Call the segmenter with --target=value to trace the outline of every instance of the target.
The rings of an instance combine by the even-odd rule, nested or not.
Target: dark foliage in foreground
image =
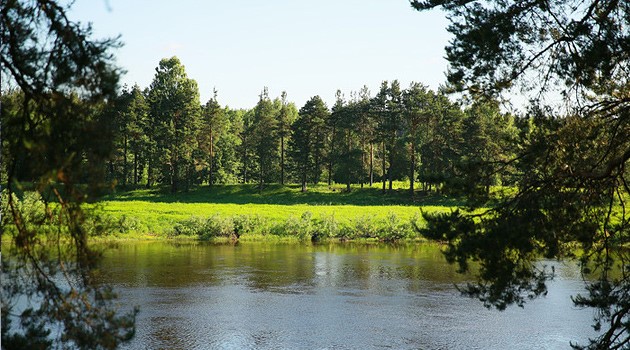
[[[17,86],[20,90],[10,94],[11,101],[3,98],[2,113],[2,153],[8,187],[2,199],[2,239],[12,241],[3,245],[2,264],[2,347],[8,349],[68,348],[91,349],[111,349],[134,336],[135,311],[120,315],[113,302],[115,295],[108,286],[96,283],[93,273],[100,255],[88,245],[88,231],[94,231],[93,216],[81,208],[81,203],[91,199],[102,190],[104,176],[101,165],[109,155],[111,147],[107,125],[99,117],[103,105],[116,91],[119,72],[112,64],[111,48],[118,46],[117,40],[94,41],[90,39],[91,29],[71,21],[66,16],[67,9],[55,1],[47,0],[2,1],[0,19],[0,62],[2,66],[3,96],[7,86]],[[18,200],[15,193],[20,191],[19,177],[34,179],[37,197],[43,197],[44,203],[32,199],[30,206]]]
[[[579,257],[584,275],[588,274],[587,293],[573,298],[577,306],[594,308],[597,312],[594,327],[603,333],[586,348],[627,348],[630,342],[630,301],[626,246],[630,238],[630,228],[625,206],[630,195],[630,173],[627,167],[630,154],[630,2],[613,0],[555,1],[478,1],[428,0],[410,2],[417,10],[440,7],[448,13],[454,38],[447,48],[447,57],[450,63],[448,79],[453,90],[466,92],[475,98],[496,97],[505,91],[519,87],[535,91],[529,113],[533,125],[543,126],[534,129],[518,156],[502,165],[516,165],[512,172],[519,191],[513,196],[507,197],[494,209],[480,215],[462,212],[426,217],[431,223],[426,235],[449,242],[447,257],[466,271],[468,259],[478,260],[481,266],[478,283],[465,288],[464,292],[500,309],[514,303],[521,305],[529,297],[535,297],[546,292],[544,282],[554,275],[534,262],[541,256],[556,258],[571,256],[566,246],[578,246],[583,252]],[[566,105],[562,114],[546,108],[544,100],[553,94],[562,97]]]

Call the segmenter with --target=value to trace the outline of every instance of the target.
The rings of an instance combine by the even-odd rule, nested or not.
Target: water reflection
[[[549,297],[527,304],[525,309],[509,309],[505,312],[486,310],[478,301],[461,298],[452,285],[465,282],[467,277],[457,274],[454,268],[446,263],[437,245],[403,245],[399,246],[344,244],[326,245],[244,244],[234,245],[151,243],[124,244],[107,252],[104,267],[104,279],[118,286],[126,304],[141,306],[137,338],[128,347],[132,349],[157,348],[172,349],[239,348],[266,349],[289,348],[437,348],[498,349],[567,348],[570,340],[584,341],[594,334],[590,326],[592,314],[587,310],[575,310],[568,296],[583,289],[574,265],[554,263],[559,277],[550,287]]]

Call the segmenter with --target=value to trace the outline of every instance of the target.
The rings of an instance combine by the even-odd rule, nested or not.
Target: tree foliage
[[[252,142],[259,187],[261,191],[265,183],[273,182],[274,166],[278,157],[279,143],[276,114],[273,103],[269,97],[267,88],[265,87],[253,112],[253,118],[250,131],[250,138]]]
[[[0,11],[0,62],[2,66],[2,88],[3,164],[5,168],[7,187],[2,196],[2,239],[11,241],[8,245],[3,244],[2,265],[2,348],[53,348],[74,347],[82,349],[114,348],[133,336],[135,313],[119,314],[113,304],[115,295],[107,285],[98,284],[93,273],[99,255],[88,243],[88,236],[105,232],[94,222],[99,219],[82,208],[81,204],[98,194],[104,183],[104,165],[112,150],[111,125],[104,118],[105,105],[114,99],[120,71],[113,65],[110,50],[120,45],[116,39],[92,40],[90,27],[71,21],[67,16],[67,9],[55,1],[47,0],[17,1],[3,1]],[[31,197],[19,199],[24,181],[30,181],[35,192]]]
[[[630,323],[626,253],[622,248],[630,237],[629,224],[625,208],[630,191],[627,165],[630,155],[630,2],[613,0],[555,1],[477,1],[431,0],[410,2],[418,10],[440,7],[448,13],[454,38],[446,50],[450,64],[448,78],[452,88],[478,96],[496,96],[515,87],[536,91],[527,116],[531,126],[521,150],[511,159],[496,160],[504,168],[511,167],[518,190],[476,221],[470,220],[470,215],[462,212],[432,218],[434,234],[450,242],[447,254],[465,268],[467,259],[478,259],[481,264],[479,283],[469,286],[466,292],[500,308],[545,293],[545,281],[553,275],[534,262],[538,256],[559,257],[571,255],[566,246],[577,245],[584,251],[579,258],[582,271],[588,274],[587,291],[574,298],[576,305],[597,309],[595,328],[603,332],[586,347],[592,348],[626,348],[630,340]],[[562,114],[546,107],[543,102],[552,100],[559,95],[564,105]]]
[[[229,120],[223,108],[219,105],[215,91],[213,97],[202,107],[200,129],[198,135],[198,146],[196,158],[198,158],[198,165],[201,169],[203,179],[207,178],[208,185],[212,185],[216,180],[216,172],[221,159],[216,156],[222,154],[221,150],[217,150],[220,141],[229,130]]]
[[[295,165],[297,176],[302,186],[302,191],[305,192],[307,188],[307,183],[309,179],[314,183],[319,183],[325,157],[327,132],[326,126],[328,121],[329,113],[328,109],[325,104],[319,96],[313,96],[299,111],[299,116],[292,125],[292,132],[293,136],[290,142],[290,154]]]
[[[153,153],[154,168],[159,171],[161,178],[171,186],[171,192],[176,192],[183,184],[186,188],[191,184],[194,164],[193,151],[197,146],[197,137],[200,125],[200,112],[199,93],[196,81],[187,77],[184,67],[177,57],[160,60],[153,82],[150,87],[148,96],[152,129],[151,135],[156,146]]]
[[[149,122],[148,118],[149,108],[144,94],[138,85],[134,85],[130,91],[125,87],[110,106],[106,109],[106,113],[113,122],[114,134],[114,151],[109,160],[109,177],[118,180],[124,189],[129,184],[137,185],[144,170],[143,166],[148,156],[149,140],[147,130]]]

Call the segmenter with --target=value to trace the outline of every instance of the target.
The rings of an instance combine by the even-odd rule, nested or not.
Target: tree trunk
[[[365,137],[362,137],[361,140],[361,177],[360,175],[361,181],[361,188],[363,188],[363,184],[365,181],[365,162],[366,164],[365,155]]]
[[[314,166],[313,181],[314,185],[317,185],[319,183],[320,177],[320,163],[319,154],[318,150],[315,150],[315,157],[314,162],[315,162]]]
[[[179,168],[176,160],[172,162],[171,169],[171,193],[176,193],[178,189],[178,186],[177,181],[178,183],[177,175]]]
[[[334,144],[335,128],[333,127],[331,138],[331,147],[329,152],[328,161],[329,159],[328,166],[328,177],[327,181],[329,187],[332,183],[332,172],[333,166],[334,148]]]
[[[209,175],[208,182],[209,186],[212,186],[213,182],[214,162],[214,154],[213,139],[213,135],[211,131],[210,136],[210,152],[209,171]]]
[[[360,185],[363,189],[365,180],[364,176],[366,160],[364,159],[366,158],[365,151],[365,142],[364,138],[362,138],[361,143],[361,166],[360,181]]]
[[[127,157],[128,149],[128,143],[127,136],[125,133],[124,138],[123,161],[123,187],[127,188],[126,187],[127,185],[128,171],[128,155]]]
[[[246,183],[248,182],[247,173],[248,161],[247,154],[247,150],[248,149],[244,148],[243,155],[243,183],[247,184]],[[245,140],[243,140],[243,143],[247,141]]]
[[[303,193],[307,191],[307,179],[306,172],[307,171],[303,170],[302,175],[301,192],[303,192]]]
[[[134,180],[133,182],[135,186],[136,185],[138,184],[138,152],[134,152],[134,176],[133,174]]]
[[[111,179],[115,179],[115,175],[113,162],[110,158],[109,163],[109,171],[110,177]]]
[[[263,188],[263,174],[264,176],[263,163],[265,163],[261,160],[259,168],[259,192],[262,192]]]
[[[150,156],[147,167],[147,182],[146,187],[149,188],[152,186],[153,175],[152,174],[153,170],[151,157]]]
[[[373,147],[373,143],[370,142],[370,150],[369,169],[369,182],[371,188],[373,184],[373,158],[374,152]]]
[[[415,141],[414,143],[413,138],[412,136],[412,141],[410,144],[410,193],[411,197],[415,196],[414,195],[415,170]]]
[[[180,149],[179,145],[182,140],[178,137],[179,133],[178,131],[179,117],[179,113],[175,113],[173,119],[174,139],[172,151],[171,156],[171,193],[176,193],[178,189],[179,175],[179,161]]]
[[[281,185],[284,185],[284,161],[285,163],[284,156],[284,152],[285,154],[284,147],[284,135],[281,135],[280,143],[281,145],[281,165],[280,163],[281,171],[281,177],[280,181]]]
[[[327,182],[328,186],[331,186],[332,182],[332,171],[333,165],[332,156],[330,160],[329,158],[328,171],[328,175]]]
[[[346,188],[347,192],[350,192],[351,188],[351,178],[350,173],[351,172],[347,171],[346,176]],[[350,133],[348,130],[347,137],[347,153],[350,154],[351,146],[351,138]],[[349,167],[348,170],[350,170]]]
[[[383,140],[382,145],[382,192],[385,193],[386,193],[386,150],[385,143]]]
[[[390,193],[392,190],[392,180],[393,182],[392,175],[392,169],[394,154],[392,151],[393,150],[393,146],[390,151],[389,161],[389,165],[387,173],[387,175],[389,186],[388,188]]]
[[[176,193],[177,191],[177,184],[174,176],[172,171],[171,176],[171,193]]]
[[[185,166],[186,171],[185,190],[185,192],[188,192],[192,182],[192,168],[190,164],[189,164]]]

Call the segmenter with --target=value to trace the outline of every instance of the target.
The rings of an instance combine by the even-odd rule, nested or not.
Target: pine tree
[[[286,157],[287,149],[287,145],[291,137],[291,127],[296,118],[297,112],[294,104],[287,101],[287,95],[284,90],[281,95],[281,107],[280,107],[277,119],[279,143],[280,143],[280,182],[283,186],[285,183]]]
[[[418,162],[417,157],[418,149],[426,139],[426,132],[422,132],[426,129],[430,117],[429,100],[430,96],[425,85],[413,82],[408,89],[403,92],[402,101],[404,110],[405,134],[409,155],[409,165],[408,169],[409,175],[409,187],[410,195],[414,197],[414,185],[416,178],[416,170],[418,166]]]
[[[259,191],[263,190],[264,183],[273,181],[273,168],[277,163],[279,144],[276,115],[273,104],[269,97],[266,86],[260,96],[259,102],[254,109],[253,120],[251,132],[251,140],[254,150],[258,176]]]
[[[217,151],[217,145],[222,136],[226,133],[229,126],[229,122],[224,111],[219,104],[217,100],[217,93],[215,89],[213,97],[202,107],[202,114],[200,130],[198,136],[198,142],[200,153],[200,162],[203,169],[202,174],[207,174],[207,181],[210,186],[215,182],[215,174],[217,170],[217,163],[216,159]]]
[[[300,180],[302,187],[302,192],[306,192],[309,178],[315,185],[319,182],[325,158],[326,126],[329,116],[329,110],[319,96],[313,96],[299,111],[299,116],[292,125],[293,137],[290,142],[290,154],[297,170],[297,176]]]
[[[168,183],[173,193],[181,188],[182,183],[188,188],[192,181],[194,167],[193,158],[193,151],[197,146],[197,134],[199,130],[200,107],[197,83],[187,77],[184,67],[176,56],[169,59],[161,60],[150,88],[149,98],[151,122],[154,127],[152,135],[156,146],[153,157],[160,169],[162,181]]]

